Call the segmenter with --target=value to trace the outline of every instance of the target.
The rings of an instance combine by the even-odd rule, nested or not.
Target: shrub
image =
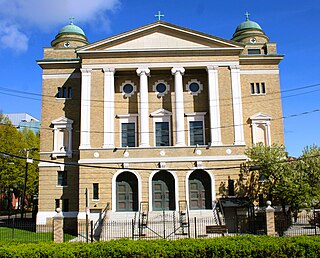
[[[31,243],[27,244],[19,242],[0,242],[0,257],[84,257],[178,257],[220,257],[294,257],[320,257],[320,236],[307,237],[309,236],[287,238],[279,237],[255,236],[245,236],[241,237],[226,237],[207,239],[156,240],[137,240],[137,241],[125,239],[108,241],[109,242],[83,243],[63,243],[59,244],[53,243]]]

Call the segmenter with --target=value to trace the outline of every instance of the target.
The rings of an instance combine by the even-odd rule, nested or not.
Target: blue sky
[[[237,25],[246,19],[244,14],[247,10],[251,14],[250,19],[259,23],[272,42],[277,42],[278,53],[286,55],[280,65],[280,72],[283,112],[285,130],[285,144],[290,155],[299,156],[305,146],[313,144],[320,145],[320,110],[320,77],[320,53],[319,49],[320,41],[319,26],[320,1],[316,0],[271,0],[267,1],[255,0],[204,1],[178,0],[57,0],[30,0],[26,1],[18,0],[0,0],[0,61],[2,65],[1,69],[0,90],[0,112],[5,113],[26,112],[40,119],[41,109],[41,69],[34,61],[43,58],[43,47],[48,47],[58,32],[60,28],[69,23],[69,17],[75,17],[75,23],[84,30],[90,43],[156,21],[155,14],[160,10],[165,16],[164,21],[224,38],[230,39]],[[21,91],[35,94],[22,94],[16,91]]]

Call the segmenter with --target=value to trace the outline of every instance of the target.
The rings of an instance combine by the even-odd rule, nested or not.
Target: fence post
[[[59,243],[63,242],[63,215],[61,213],[61,209],[59,208],[56,209],[57,214],[53,217],[53,234],[54,242]]]
[[[266,234],[270,236],[275,236],[275,219],[274,215],[275,209],[271,207],[271,201],[267,201],[266,204],[267,204],[266,211]]]
[[[197,220],[195,216],[194,219],[194,237],[197,238]]]
[[[94,229],[93,220],[91,220],[90,223],[90,232],[91,244],[94,240]]]

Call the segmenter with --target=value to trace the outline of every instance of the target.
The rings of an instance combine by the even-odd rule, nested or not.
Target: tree
[[[39,148],[39,136],[34,135],[34,133],[30,130],[25,129],[22,133],[15,128],[7,118],[0,114],[0,151],[3,152],[8,153],[19,156],[23,156],[26,154],[22,151],[31,147]],[[21,196],[23,189],[25,168],[26,166],[26,159],[21,159],[15,158],[6,155],[0,154],[0,191],[3,195],[10,189],[14,189],[14,191],[17,196]],[[27,183],[27,195],[32,195],[36,193],[38,185],[38,171],[37,164],[33,164],[29,166],[29,175]],[[31,156],[36,155],[35,157],[39,157],[39,153],[32,153]]]
[[[302,171],[306,176],[306,180],[309,187],[308,192],[305,193],[308,197],[306,200],[306,204],[310,206],[312,206],[319,205],[320,201],[320,149],[317,145],[313,145],[311,146],[306,146],[303,151],[301,156],[299,158],[299,162],[297,166],[297,170]]]
[[[298,170],[298,162],[292,159],[288,159],[288,156],[284,146],[280,145],[265,146],[261,143],[245,150],[245,153],[249,159],[241,168],[239,178],[237,182],[237,189],[240,195],[249,197],[252,202],[257,202],[259,193],[271,195],[274,206],[275,205],[282,205],[284,213],[289,212],[295,212],[301,205],[307,201],[308,197],[308,193],[310,190],[310,186],[308,183],[307,177],[304,170]],[[286,206],[290,206],[289,210],[284,209]]]

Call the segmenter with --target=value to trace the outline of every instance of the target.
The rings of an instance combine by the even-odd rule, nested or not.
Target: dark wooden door
[[[190,209],[205,209],[205,189],[201,181],[197,180],[198,179],[194,179],[189,181],[189,185],[190,205]]]
[[[154,176],[152,180],[153,202],[153,210],[174,210],[175,208],[175,194],[174,179],[172,175],[167,171],[160,171]]]
[[[211,209],[212,207],[212,200],[211,181],[210,177],[206,171],[202,170],[196,170],[190,175],[189,180],[189,203],[190,209]]]
[[[116,206],[117,211],[137,211],[138,209],[138,196],[137,181],[136,177],[132,174],[127,172],[125,172],[118,176],[116,184],[116,198],[117,208]]]

